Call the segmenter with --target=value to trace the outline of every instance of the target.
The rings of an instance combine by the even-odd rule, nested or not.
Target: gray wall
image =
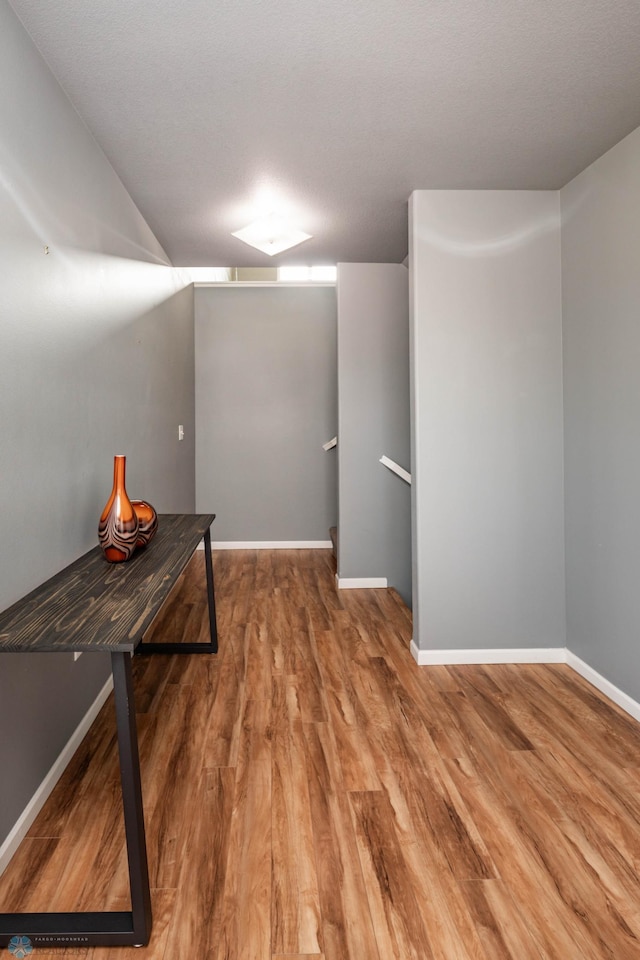
[[[561,190],[563,227],[562,261],[564,342],[567,594],[568,648],[635,699],[640,699],[640,659],[637,652],[640,629],[640,591],[637,580],[640,569],[640,441],[640,133],[639,128]]]
[[[324,541],[329,539],[329,527],[336,523],[336,451],[325,453],[321,445],[337,434],[336,342],[336,308],[334,287],[220,287],[196,289],[196,500],[198,512],[216,512],[217,518],[212,531],[214,541]]]
[[[415,537],[413,566],[414,639],[421,649],[565,647],[563,516],[563,452],[559,198],[557,193],[506,191],[417,191],[411,198],[410,263],[412,312],[412,457]]]
[[[339,497],[339,534],[338,573],[341,578],[387,578],[389,586],[395,586],[407,603],[411,604],[411,501],[409,485],[378,462],[383,453],[410,471],[409,346],[408,273],[405,266],[397,264],[338,264]]]
[[[194,505],[193,295],[174,271],[109,164],[81,122],[5,1],[0,0],[0,540],[0,608],[4,608],[97,543],[97,520],[111,489],[114,453],[128,455],[127,487],[131,494],[147,497],[161,511],[189,511]],[[0,672],[0,843],[4,839],[108,677],[107,658],[85,655],[73,664],[72,655],[4,655]],[[177,423],[184,423],[188,440],[177,443]]]

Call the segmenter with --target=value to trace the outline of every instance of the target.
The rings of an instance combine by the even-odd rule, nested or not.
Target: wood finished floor
[[[215,559],[220,655],[140,658],[135,661],[136,696],[154,916],[153,936],[149,948],[73,951],[74,957],[191,960],[581,960],[640,958],[640,727],[565,666],[471,666],[418,668],[409,653],[410,616],[393,591],[335,591],[333,559],[329,551],[217,552]],[[0,910],[127,909],[128,897],[113,710],[108,702],[0,882]],[[203,554],[197,554],[152,630],[154,640],[205,639],[207,626]]]

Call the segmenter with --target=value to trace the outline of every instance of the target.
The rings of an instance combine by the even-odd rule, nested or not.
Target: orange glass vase
[[[138,540],[139,524],[138,517],[126,492],[125,483],[126,457],[117,455],[114,459],[114,474],[113,489],[100,518],[98,530],[98,538],[105,557],[110,563],[126,562],[132,556]]]
[[[151,540],[157,531],[158,525],[158,520],[157,513],[153,506],[147,502],[142,500],[133,500],[131,502],[139,521],[139,526],[137,544],[138,548],[145,547]]]

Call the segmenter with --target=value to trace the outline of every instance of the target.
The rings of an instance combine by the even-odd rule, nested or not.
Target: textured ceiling
[[[640,1],[632,0],[272,0],[11,0],[13,6],[175,265],[254,265],[348,261],[401,261],[407,252],[407,198],[415,188],[559,188],[640,123]],[[314,239],[272,260],[229,235],[259,212],[253,203],[268,194]]]

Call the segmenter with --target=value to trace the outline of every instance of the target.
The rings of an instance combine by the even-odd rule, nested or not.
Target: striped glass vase
[[[114,457],[114,474],[113,489],[100,518],[98,530],[99,543],[108,562],[115,563],[126,561],[133,555],[138,540],[139,520],[125,489],[126,457],[118,455]]]
[[[158,520],[157,513],[153,506],[147,502],[142,500],[132,500],[131,502],[139,521],[139,526],[137,542],[137,548],[145,547],[153,538],[158,529]]]

